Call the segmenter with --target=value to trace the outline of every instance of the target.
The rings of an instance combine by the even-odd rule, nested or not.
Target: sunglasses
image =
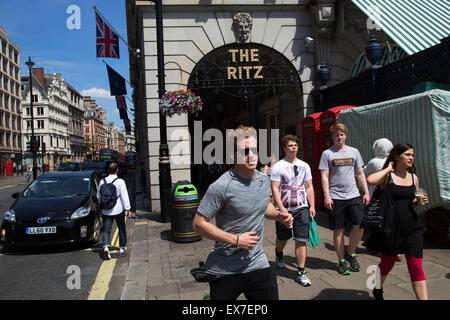
[[[299,174],[297,165],[294,165],[294,169],[295,177]]]
[[[258,149],[256,148],[241,148],[237,150],[241,154],[245,154],[243,155],[248,156],[250,152],[250,151],[255,155],[259,154],[258,153]]]

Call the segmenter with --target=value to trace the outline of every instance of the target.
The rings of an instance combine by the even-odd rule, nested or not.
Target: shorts
[[[309,227],[312,220],[309,214],[309,207],[303,207],[293,211],[289,212],[294,216],[293,228],[291,229],[286,228],[280,221],[276,221],[276,230],[277,240],[282,241],[286,241],[292,238],[292,232],[294,236],[294,240],[302,242],[309,242]]]
[[[330,229],[333,230],[345,229],[347,225],[348,226],[360,225],[362,221],[364,214],[364,208],[360,196],[352,199],[346,200],[337,200],[333,199],[333,208],[330,212],[328,209],[329,215],[329,219]]]

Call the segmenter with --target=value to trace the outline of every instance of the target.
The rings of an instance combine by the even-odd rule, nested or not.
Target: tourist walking
[[[115,220],[118,227],[119,237],[119,243],[120,247],[119,251],[120,255],[125,256],[127,248],[126,247],[127,239],[126,232],[125,217],[131,218],[130,203],[128,193],[125,182],[123,179],[118,178],[118,164],[115,162],[110,162],[107,167],[108,176],[100,181],[99,188],[97,195],[102,209],[103,227],[102,241],[103,243],[103,257],[106,261],[111,259],[110,250],[110,237],[113,221]]]
[[[298,146],[298,137],[293,135],[286,135],[281,141],[285,156],[284,158],[273,165],[271,172],[272,193],[278,210],[282,212],[290,213],[294,219],[293,228],[289,229],[279,222],[276,222],[276,232],[277,236],[275,249],[277,266],[280,268],[285,268],[285,263],[283,257],[283,250],[289,240],[294,233],[295,246],[295,253],[298,270],[294,280],[304,287],[311,286],[311,280],[306,276],[305,266],[307,254],[307,249],[306,244],[309,240],[309,228],[311,221],[311,217],[315,217],[315,205],[313,184],[310,166],[305,162],[297,158]]]
[[[351,271],[360,272],[360,266],[356,258],[355,251],[364,231],[360,226],[364,213],[364,206],[369,204],[370,198],[366,179],[363,170],[363,161],[359,151],[355,148],[346,145],[347,129],[344,124],[336,123],[330,129],[333,146],[323,152],[320,159],[319,168],[321,175],[321,180],[324,197],[324,207],[329,210],[330,227],[333,231],[333,238],[335,250],[338,258],[338,272],[343,275],[350,275]],[[344,231],[349,222],[352,227],[349,238],[349,243],[346,250],[344,242]],[[356,183],[356,179],[364,192],[361,202],[361,197]],[[346,261],[350,262],[348,267]]]
[[[414,157],[415,155],[413,146],[406,142],[402,142],[394,146],[389,155],[382,170],[372,174],[368,178],[369,185],[378,186],[390,193],[394,202],[393,216],[390,220],[392,224],[389,229],[392,231],[388,234],[377,233],[373,235],[380,245],[381,253],[381,261],[379,265],[381,282],[379,286],[374,288],[373,295],[376,300],[383,300],[383,286],[386,280],[388,274],[395,264],[397,254],[405,254],[413,290],[418,300],[428,300],[426,280],[422,265],[423,257],[423,225],[414,209],[414,205],[423,205],[428,203],[428,197],[426,193],[416,197],[415,193],[419,188],[419,180],[415,173]]]
[[[263,240],[264,218],[281,221],[286,227],[291,228],[293,219],[291,215],[285,212],[279,212],[269,200],[270,192],[270,181],[268,177],[255,169],[258,163],[257,137],[255,128],[240,126],[233,135],[234,145],[234,166],[218,178],[215,182],[210,185],[201,202],[193,222],[194,231],[204,237],[216,241],[216,245],[207,258],[203,267],[206,273],[215,277],[209,281],[211,300],[235,300],[242,292],[248,300],[277,300],[279,296],[276,276],[269,264],[263,249]],[[215,217],[215,224],[209,222]]]

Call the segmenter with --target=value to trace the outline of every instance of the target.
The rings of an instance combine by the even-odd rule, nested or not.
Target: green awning
[[[378,26],[409,55],[413,54],[440,43],[440,40],[450,35],[450,1],[446,0],[350,0],[370,18],[375,21]]]

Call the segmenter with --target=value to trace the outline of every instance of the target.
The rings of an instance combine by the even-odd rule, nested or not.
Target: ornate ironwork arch
[[[234,43],[217,48],[203,57],[193,70],[188,81],[188,86],[191,90],[204,89],[214,89],[228,94],[232,96],[239,97],[246,99],[251,98],[266,92],[275,86],[292,87],[301,93],[301,82],[298,73],[288,59],[275,50],[264,45],[252,43]]]

